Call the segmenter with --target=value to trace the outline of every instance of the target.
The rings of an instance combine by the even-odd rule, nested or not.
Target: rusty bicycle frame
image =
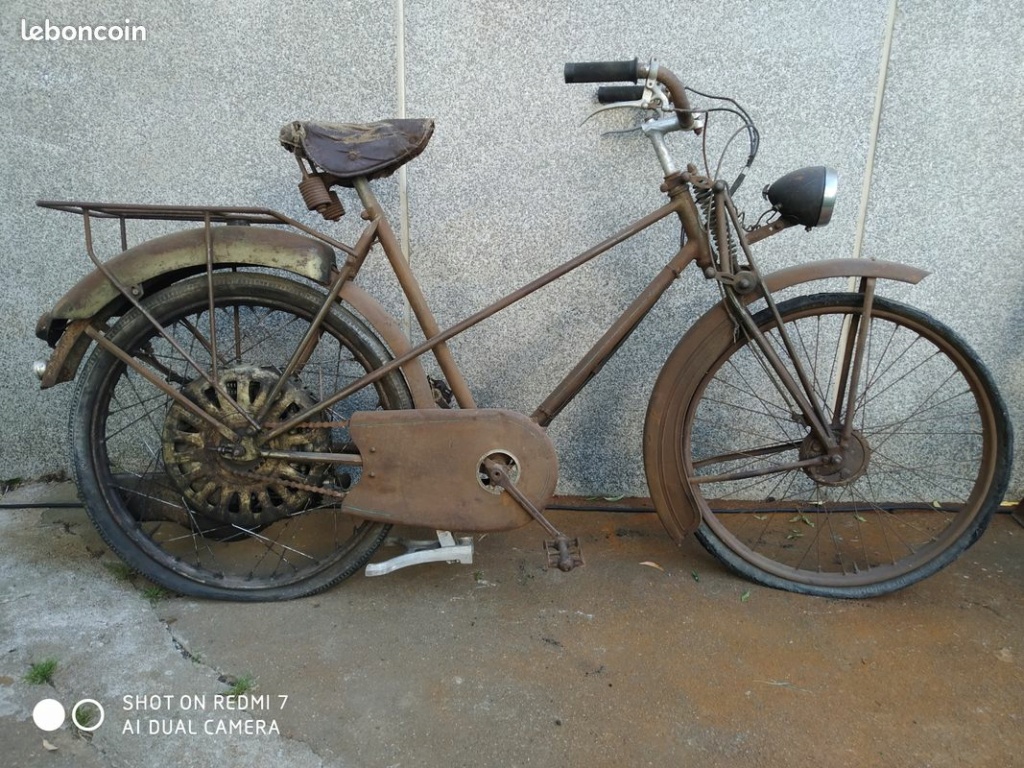
[[[671,201],[582,253],[441,332],[418,283],[402,253],[398,240],[366,181],[356,183],[356,189],[371,221],[337,277],[338,283],[355,278],[374,241],[379,242],[427,339],[417,346],[267,433],[265,439],[282,434],[321,410],[341,400],[426,352],[433,352],[460,408],[476,407],[465,380],[445,342],[557,280],[672,214],[677,214],[685,234],[686,242],[529,417],[540,426],[547,426],[609,360],[685,268],[694,260],[703,270],[713,269],[713,256],[692,195],[687,193],[690,184],[712,189],[712,185],[692,169],[668,178],[663,186]],[[811,406],[812,397],[800,392],[788,371],[780,365],[775,370],[802,404],[816,434],[827,444],[834,439],[827,433],[820,407]],[[785,229],[790,223],[782,220],[763,226],[745,236],[744,251],[750,259],[748,245]],[[732,217],[737,215],[725,188],[714,191],[714,204]],[[281,380],[295,371],[301,357],[302,349],[296,351]],[[811,392],[800,364],[796,365],[807,392]],[[722,272],[731,273],[733,266],[726,264]],[[865,309],[865,317],[870,317],[870,300]],[[752,334],[760,335],[756,327],[750,326]]]
[[[664,204],[579,254],[447,328],[441,329],[366,174],[347,179],[361,203],[365,225],[350,246],[278,211],[260,207],[176,206],[40,201],[41,206],[82,215],[87,254],[97,270],[64,297],[59,329],[51,333],[49,314],[41,318],[37,335],[50,340],[56,351],[40,373],[44,387],[71,379],[93,342],[227,441],[210,448],[241,464],[258,458],[305,464],[362,467],[363,477],[353,488],[328,491],[343,500],[342,510],[373,521],[406,523],[467,532],[507,530],[534,519],[554,537],[555,564],[567,571],[580,561],[577,544],[555,528],[542,514],[557,477],[557,460],[545,430],[615,354],[680,275],[693,264],[718,287],[722,300],[692,325],[666,363],[650,401],[644,435],[644,456],[652,502],[669,534],[677,541],[699,528],[702,513],[688,484],[666,480],[681,459],[653,424],[680,418],[660,379],[668,372],[675,375],[706,338],[746,340],[775,387],[793,403],[790,417],[807,427],[802,436],[695,462],[693,470],[745,457],[762,459],[793,451],[798,454],[742,469],[687,477],[695,487],[801,470],[829,484],[830,473],[846,471],[848,446],[856,442],[854,419],[868,336],[875,308],[875,289],[878,278],[917,284],[928,273],[903,264],[859,259],[836,259],[798,265],[767,274],[760,270],[751,246],[795,225],[816,226],[775,206],[777,217],[747,229],[725,182],[701,174],[693,164],[678,170],[664,146],[664,134],[695,127],[681,85],[668,70],[623,63],[581,65],[596,68],[605,82],[609,65],[647,78],[639,105],[668,115],[647,120],[643,127],[664,170]],[[447,342],[674,215],[681,228],[680,246],[529,416],[478,407]],[[249,411],[222,385],[220,369],[228,360],[218,346],[214,272],[248,266],[288,271],[319,284],[319,306],[275,376],[262,406]],[[313,356],[333,307],[349,303],[389,350],[385,361],[275,422],[270,409]],[[844,317],[832,388],[822,393],[793,343],[772,294],[812,281],[844,277],[856,282],[857,309]],[[404,375],[415,413],[410,422],[400,421],[409,410],[358,411],[347,421],[355,446],[342,451],[275,448],[279,438],[312,423],[341,401],[395,373]],[[234,426],[193,399],[154,358],[120,347],[107,336],[107,320],[133,306],[226,406]],[[201,365],[147,308],[142,295],[195,275],[205,275],[209,328],[184,320],[188,332],[210,359]],[[450,512],[432,495],[429,484],[456,464],[433,449],[442,430],[459,440],[478,440],[479,469],[465,485],[490,483],[489,493],[504,494],[502,511],[465,512],[481,498],[451,490],[458,502]],[[375,245],[381,248],[425,340],[414,345],[393,317],[354,284]],[[129,250],[126,222],[137,219],[200,222],[202,229],[190,230],[173,246],[190,248],[188,257],[169,257],[166,272],[144,261],[151,255],[169,254],[172,247],[153,240]],[[126,265],[101,260],[94,249],[93,220],[117,219]],[[432,353],[458,409],[432,411],[436,400],[418,359]],[[518,433],[520,458],[542,468],[540,480],[525,472],[521,485],[512,464],[501,463],[497,435]],[[390,510],[380,497],[395,505],[398,493],[373,484],[380,468],[408,479],[404,494],[417,497],[417,510],[402,502]],[[259,252],[251,261],[222,255],[225,242],[246,242]],[[295,151],[306,184],[316,174],[313,160]],[[751,308],[762,305],[771,317],[772,342]],[[395,445],[411,443],[405,454]]]
[[[257,443],[263,445],[429,351],[433,353],[460,409],[475,409],[475,402],[446,342],[571,272],[675,213],[682,226],[682,246],[529,417],[545,428],[605,365],[686,267],[695,262],[707,278],[719,281],[734,317],[757,344],[782,383],[800,407],[810,429],[831,453],[838,443],[799,358],[789,350],[796,377],[785,366],[751,318],[745,304],[759,296],[772,303],[749,246],[794,225],[782,218],[745,232],[726,186],[701,176],[693,166],[667,176],[662,186],[670,201],[596,245],[459,322],[441,331],[381,206],[365,178],[353,185],[364,207],[367,225],[351,247],[279,212],[264,208],[189,207],[42,201],[41,206],[83,214],[86,251],[96,267],[134,307],[138,309],[202,378],[258,432]],[[354,281],[374,245],[381,245],[426,340],[296,415],[266,431],[260,423],[267,413],[250,415],[218,384],[216,328],[212,311],[208,339],[194,331],[211,356],[210,372],[193,359],[145,309],[132,287],[124,285],[95,252],[90,218],[119,218],[122,249],[127,246],[125,221],[132,218],[203,221],[208,281],[214,272],[212,223],[289,225],[345,253],[345,262],[333,273],[321,310],[294,351],[267,403],[273,402],[282,383],[297,371],[315,346],[323,320],[348,281]],[[235,432],[107,339],[100,329],[87,324],[83,334],[129,366],[174,401],[231,439]],[[730,221],[748,265],[734,264],[724,248],[716,259],[691,190],[708,190],[716,210],[717,240],[725,243]],[[863,338],[852,328],[841,381],[849,381],[848,392],[855,392],[863,350]],[[357,466],[363,463],[358,453],[290,453],[295,460]],[[862,322],[869,322],[875,277],[864,275],[861,287],[865,300]],[[775,466],[761,473],[824,464],[832,459],[827,455]],[[818,270],[811,266],[793,268],[790,283],[814,279]],[[749,477],[749,472],[701,477],[701,483]],[[848,407],[842,435],[848,435],[853,407]],[[907,281],[916,281],[914,271],[904,267]],[[284,451],[263,455],[286,458]],[[845,264],[848,272],[859,264]],[[214,300],[210,281],[210,308]],[[837,405],[845,394],[839,390]]]
[[[196,220],[204,223],[208,278],[214,269],[211,227],[214,222],[236,224],[283,224],[300,230],[344,252],[346,260],[333,276],[322,308],[279,379],[283,382],[299,368],[326,315],[348,281],[354,281],[375,243],[380,245],[423,332],[425,341],[260,436],[263,444],[426,353],[433,353],[461,409],[476,407],[466,380],[445,343],[675,213],[682,227],[685,243],[529,417],[544,428],[573,400],[610,359],[686,267],[695,261],[709,278],[720,280],[745,329],[756,339],[761,335],[742,308],[745,302],[730,277],[738,269],[723,251],[721,269],[716,271],[710,241],[689,188],[711,190],[719,224],[725,228],[726,216],[732,221],[747,261],[753,261],[749,246],[794,225],[784,218],[744,232],[726,188],[698,174],[693,166],[667,177],[661,188],[670,198],[669,202],[573,258],[446,329],[441,331],[382,207],[365,179],[354,183],[369,222],[352,247],[279,212],[257,207],[190,207],[50,201],[39,201],[40,206],[83,215],[86,251],[95,266],[137,310],[143,313],[193,369],[241,412],[252,427],[260,428],[259,419],[248,414],[217,384],[217,359],[215,326],[203,344],[211,347],[212,372],[207,372],[149,314],[131,287],[124,285],[94,251],[91,218],[118,218],[122,249],[127,249],[126,221],[132,219]],[[798,400],[811,427],[825,445],[834,441],[799,360],[794,360],[799,384],[766,344],[762,349],[791,394]],[[114,345],[96,327],[88,326],[83,332],[98,345],[123,361],[172,399],[227,435],[235,434],[169,384]],[[360,464],[358,456],[328,455],[314,457],[323,462]],[[866,278],[865,320],[870,317],[870,300],[874,278]],[[749,294],[756,284],[742,285],[743,294]],[[717,235],[724,242],[724,230]]]
[[[570,260],[442,332],[405,257],[398,240],[366,178],[356,179],[352,185],[360,198],[368,223],[352,248],[278,212],[261,208],[211,208],[40,202],[44,206],[83,214],[87,252],[94,265],[159,331],[207,382],[257,430],[266,412],[251,417],[218,384],[212,281],[210,287],[212,372],[206,373],[158,324],[135,297],[97,257],[93,249],[89,213],[119,217],[122,249],[126,248],[125,218],[162,218],[203,220],[208,282],[212,277],[214,265],[211,225],[214,220],[250,224],[286,224],[316,238],[346,254],[345,262],[331,282],[323,307],[290,360],[268,400],[266,408],[311,350],[324,318],[347,282],[355,280],[374,243],[382,248],[426,340],[272,430],[261,434],[262,445],[428,351],[433,353],[460,409],[475,408],[472,392],[445,342],[569,273],[674,213],[684,230],[681,248],[529,417],[545,428],[614,354],[684,269],[694,260],[707,277],[720,281],[728,305],[795,399],[815,436],[832,451],[837,445],[801,362],[796,358],[784,328],[779,331],[796,369],[796,382],[743,309],[743,296],[761,288],[762,280],[749,246],[792,225],[784,216],[746,233],[725,184],[699,175],[692,164],[683,172],[676,171],[662,139],[669,130],[693,128],[694,120],[682,83],[671,71],[652,61],[649,67],[638,66],[637,72],[646,77],[647,92],[667,102],[662,86],[677,109],[659,129],[647,132],[667,176],[661,188],[670,198],[668,203]],[[125,362],[184,407],[209,422],[213,417],[109,343],[94,327],[84,331],[95,342]],[[722,247],[717,267],[709,240],[726,243],[731,225],[748,263],[745,275],[736,281],[739,265],[732,263],[728,249]],[[717,231],[711,234],[704,228],[691,189],[712,193]],[[865,296],[863,321],[869,324],[875,278],[865,276],[861,289]],[[851,390],[856,390],[862,347],[856,349]],[[847,417],[842,438],[848,438],[853,425]],[[769,290],[760,290],[770,307],[775,308]],[[797,273],[795,283],[812,276]],[[213,425],[226,434],[229,430],[222,424]],[[305,180],[301,156],[295,153]]]

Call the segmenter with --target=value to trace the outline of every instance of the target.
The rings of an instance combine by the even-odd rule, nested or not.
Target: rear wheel
[[[212,348],[216,346],[217,385],[235,404],[223,397],[136,309],[127,313],[106,336],[163,383],[229,427],[227,435],[108,352],[97,347],[82,372],[71,416],[72,461],[80,490],[94,524],[114,551],[135,569],[169,590],[200,597],[246,600],[288,599],[320,591],[352,574],[369,559],[390,527],[342,514],[336,493],[358,479],[358,470],[291,458],[289,452],[353,452],[344,423],[353,411],[413,407],[403,376],[396,371],[262,445],[256,437],[245,436],[250,421],[265,412],[264,423],[280,424],[389,360],[389,352],[360,319],[338,306],[331,308],[314,348],[296,374],[269,403],[274,385],[323,302],[323,295],[305,286],[270,275],[222,272],[214,276],[216,345],[212,343],[206,276],[177,284],[149,298],[143,305],[204,371],[211,372]]]
[[[912,584],[946,566],[982,534],[1005,491],[1009,474],[1012,437],[1005,409],[985,367],[959,337],[926,314],[885,299],[876,298],[869,328],[860,327],[862,298],[856,294],[821,294],[780,303],[779,312],[835,437],[839,435],[846,411],[836,414],[837,389],[842,388],[844,350],[852,349],[851,336],[867,332],[850,436],[840,455],[829,456],[759,350],[741,334],[711,360],[676,430],[682,446],[680,474],[699,506],[703,521],[696,535],[705,547],[735,571],[768,586],[823,596],[863,597],[881,594]],[[784,357],[775,317],[766,309],[754,319],[773,347]]]

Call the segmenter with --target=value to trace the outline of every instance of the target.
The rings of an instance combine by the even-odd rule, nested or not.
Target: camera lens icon
[[[72,722],[80,731],[89,732],[94,732],[103,724],[105,717],[105,712],[101,704],[97,701],[93,699],[83,699],[76,703],[72,710],[71,717]],[[95,709],[96,713],[96,719],[93,723],[93,716],[83,717],[81,713],[83,707],[90,707]]]
[[[92,732],[96,730],[103,724],[105,717],[105,711],[101,704],[94,699],[82,699],[75,704],[71,711],[71,721],[78,730],[86,732]],[[52,732],[58,730],[64,723],[66,719],[66,710],[60,702],[54,699],[43,699],[36,704],[32,712],[32,720],[38,728],[45,732]]]

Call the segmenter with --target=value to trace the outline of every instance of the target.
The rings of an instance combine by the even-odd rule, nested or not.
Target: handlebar
[[[598,88],[597,93],[598,102],[602,104],[611,104],[619,102],[635,102],[642,99],[645,90],[644,86],[636,85],[626,85],[624,86],[602,86]]]
[[[648,77],[650,70],[648,65],[640,63],[637,58],[630,61],[590,62],[565,63],[564,75],[565,83],[620,82],[635,82],[639,79]],[[675,108],[680,128],[689,131],[693,126],[693,117],[683,84],[675,74],[665,67],[659,67],[656,74],[656,80],[664,86]],[[615,89],[609,88],[599,89],[599,100],[603,91],[607,95],[613,92],[622,93],[628,86]],[[636,92],[630,91],[630,96]]]
[[[635,82],[640,76],[638,58],[629,61],[595,62],[586,62],[566,63],[564,69],[564,79],[567,84],[605,82]]]

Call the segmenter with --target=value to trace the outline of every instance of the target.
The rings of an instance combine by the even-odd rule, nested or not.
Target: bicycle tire
[[[679,480],[687,485],[702,517],[696,536],[703,546],[737,574],[770,587],[819,596],[853,598],[877,596],[908,586],[944,568],[981,536],[1008,487],[1013,434],[1006,409],[987,369],[958,335],[923,312],[880,297],[875,299],[858,394],[850,451],[840,467],[778,467],[816,460],[823,452],[810,435],[810,429],[753,344],[741,333],[694,365],[704,372],[685,408],[684,421],[666,426],[682,444]],[[819,294],[783,301],[777,309],[831,422],[837,424],[829,396],[839,378],[837,362],[844,324],[860,319],[863,298],[858,294]],[[766,308],[753,318],[776,350],[782,351],[774,315]]]
[[[71,411],[70,442],[75,478],[91,520],[111,549],[132,568],[172,592],[203,598],[255,601],[292,599],[322,591],[355,573],[382,543],[391,526],[342,514],[339,503],[309,488],[323,486],[328,469],[285,459],[232,458],[219,447],[216,433],[110,353],[97,346],[82,370]],[[143,305],[209,372],[211,339],[217,338],[218,382],[251,416],[267,403],[266,397],[325,298],[309,286],[264,273],[215,273],[216,338],[209,333],[208,287],[205,275],[178,283],[144,300]],[[392,358],[389,352],[363,321],[337,304],[328,313],[315,349],[269,408],[268,417],[282,421]],[[107,333],[107,338],[188,398],[236,426],[245,420],[233,407],[225,404],[136,308],[130,311]],[[397,370],[316,416],[322,422],[342,420],[355,410],[414,407],[404,378]],[[346,428],[300,425],[270,445],[297,450],[338,450],[347,440]]]

